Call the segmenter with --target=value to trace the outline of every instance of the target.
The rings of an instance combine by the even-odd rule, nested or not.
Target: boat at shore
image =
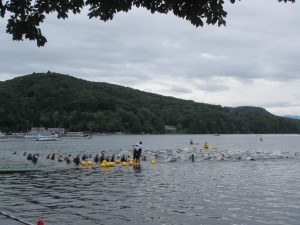
[[[92,137],[92,135],[87,133],[81,132],[67,132],[66,134],[61,137],[66,138],[76,139],[78,138],[91,139]]]
[[[24,137],[26,139],[36,139],[34,140],[41,139],[46,139],[44,138],[49,139],[54,138],[58,139],[58,134],[53,133],[46,131],[31,131],[27,133],[26,133]]]
[[[0,130],[0,138],[5,138],[6,136],[6,134],[1,132]]]
[[[62,140],[56,137],[40,137],[42,138],[37,138],[36,141],[55,141]]]

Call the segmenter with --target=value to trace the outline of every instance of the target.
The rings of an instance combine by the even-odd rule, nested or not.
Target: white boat
[[[92,137],[91,135],[86,133],[80,132],[68,132],[62,137],[67,138],[84,138],[91,139]]]
[[[35,139],[35,140],[43,138],[58,138],[58,134],[53,133],[46,131],[31,131],[26,134],[25,134],[24,138],[27,139]]]
[[[6,136],[6,134],[1,132],[0,130],[0,138],[5,138]]]
[[[42,138],[37,138],[36,141],[57,141],[61,139],[54,137],[40,137]]]

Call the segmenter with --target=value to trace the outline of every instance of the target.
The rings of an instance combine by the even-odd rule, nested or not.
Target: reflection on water
[[[45,159],[49,152],[77,153],[90,144],[90,151],[93,155],[103,148],[96,145],[96,141],[79,145],[71,142],[75,140],[69,140],[65,142],[61,141],[56,147],[49,143],[42,146],[35,143],[9,143],[0,147],[3,154],[1,165],[26,167],[33,166],[42,170],[38,172],[6,174],[0,174],[1,183],[0,190],[1,198],[0,211],[4,211],[34,224],[42,217],[46,225],[58,224],[62,225],[117,224],[208,224],[216,225],[227,224],[298,224],[300,220],[300,196],[299,192],[300,184],[299,178],[300,172],[299,159],[296,153],[298,149],[293,149],[294,143],[290,144],[288,149],[279,149],[274,146],[263,149],[244,148],[245,144],[239,143],[240,147],[230,148],[219,143],[227,141],[221,140],[215,141],[214,145],[219,146],[218,150],[209,152],[213,156],[209,159],[204,159],[206,152],[195,149],[189,145],[177,146],[169,144],[169,147],[155,149],[151,147],[144,149],[149,160],[144,163],[139,171],[129,166],[125,167],[117,165],[110,168],[102,168],[98,165],[91,167],[84,167],[66,164]],[[42,152],[38,162],[35,166],[22,155],[25,147],[27,152]],[[122,137],[123,142],[132,143],[137,139],[147,143],[143,137],[131,136],[125,141],[126,137]],[[20,223],[0,217],[0,225],[15,225]],[[107,150],[106,154],[115,153],[122,154],[128,150],[116,147],[115,149]],[[197,155],[195,163],[189,161],[188,157],[193,152]],[[157,164],[151,165],[149,159],[158,155]],[[167,159],[180,155],[180,160],[170,163]],[[19,154],[11,155],[16,149]],[[224,154],[224,159],[220,159],[220,154]],[[257,157],[253,161],[248,157]],[[157,139],[152,137],[153,144]],[[172,136],[168,142],[173,142]],[[269,139],[264,137],[265,143]],[[235,141],[231,140],[230,145]]]

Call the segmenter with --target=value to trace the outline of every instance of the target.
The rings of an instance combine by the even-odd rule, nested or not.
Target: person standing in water
[[[139,156],[138,158],[139,152],[139,144],[138,143],[134,145],[133,146],[133,159],[135,164],[139,163],[138,162]]]
[[[143,146],[141,140],[139,143],[138,156],[138,160],[140,164],[140,159],[142,152],[142,150]]]
[[[142,143],[141,141],[132,147],[134,148],[133,151],[133,155],[134,163],[136,164],[140,164],[140,159],[142,152],[142,147],[143,149]]]

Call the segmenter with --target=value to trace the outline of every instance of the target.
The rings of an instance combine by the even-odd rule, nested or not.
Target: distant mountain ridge
[[[300,116],[294,115],[286,115],[282,117],[289,118],[300,120]]]
[[[0,82],[0,130],[8,132],[13,131],[28,131],[32,126],[61,127],[71,131],[108,132],[139,133],[159,134],[166,133],[165,126],[168,125],[176,128],[175,133],[205,134],[260,133],[300,133],[300,121],[294,119],[278,117],[259,107],[242,106],[234,108],[195,102],[190,100],[184,100],[172,97],[163,96],[117,85],[101,82],[92,82],[66,75],[48,72],[49,73],[35,73],[15,78],[11,80]]]
[[[240,107],[231,108],[227,108],[232,112],[234,112],[240,115],[247,116],[272,116],[272,114],[263,108],[259,107],[247,106],[238,106]]]

